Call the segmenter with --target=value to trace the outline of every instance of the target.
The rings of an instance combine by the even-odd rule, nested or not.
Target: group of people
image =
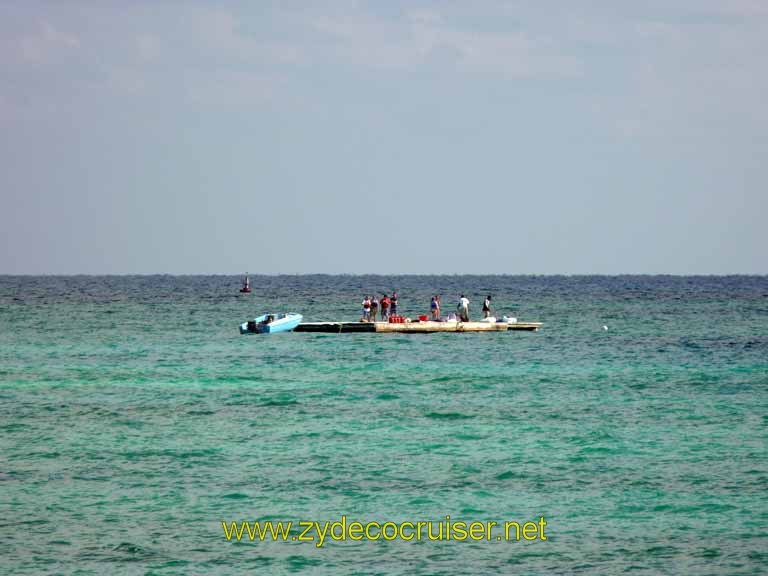
[[[381,321],[387,322],[391,316],[396,316],[398,309],[398,296],[396,290],[391,297],[384,293],[380,301],[376,296],[366,296],[362,303],[362,316],[361,321],[366,322],[375,322],[378,314],[380,313]]]
[[[459,318],[462,322],[469,322],[469,307],[470,301],[463,293],[459,299],[457,306],[457,311]],[[487,295],[483,303],[482,310],[484,319],[490,317],[491,313],[491,295]]]
[[[387,322],[391,316],[397,316],[398,306],[398,297],[397,292],[393,292],[391,297],[384,293],[380,301],[376,296],[365,296],[362,305],[362,322],[375,322],[379,314],[382,321]],[[465,322],[469,322],[469,308],[470,300],[462,293],[457,304],[457,312],[459,320]],[[430,306],[431,319],[434,321],[439,321],[441,317],[441,297],[439,294],[432,296]],[[491,295],[487,295],[482,305],[483,318],[488,318],[491,314]]]

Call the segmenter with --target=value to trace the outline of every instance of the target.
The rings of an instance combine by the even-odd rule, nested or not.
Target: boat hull
[[[301,314],[291,313],[286,314],[264,314],[256,318],[252,321],[242,323],[239,328],[241,334],[271,334],[281,332],[292,331],[300,324],[303,318]],[[274,319],[267,321],[270,316]]]

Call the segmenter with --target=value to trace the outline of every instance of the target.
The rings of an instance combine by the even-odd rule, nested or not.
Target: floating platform
[[[301,323],[295,328],[295,332],[349,333],[357,332],[362,333],[425,333],[448,332],[481,332],[519,330],[526,331],[536,331],[542,326],[542,322],[443,322],[427,321],[425,322],[391,323],[385,322],[317,322]]]

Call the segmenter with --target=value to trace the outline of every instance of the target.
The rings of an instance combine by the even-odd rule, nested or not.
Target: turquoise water
[[[766,574],[768,563],[768,277],[554,277],[445,276],[427,277],[308,276],[254,277],[254,293],[240,296],[238,277],[0,277],[0,573],[232,574],[240,572],[330,574],[553,574]],[[237,324],[266,310],[303,312],[306,320],[357,320],[363,293],[399,290],[402,309],[411,316],[427,312],[431,293],[442,293],[444,306],[466,292],[475,318],[484,294],[491,293],[499,312],[546,323],[540,332],[411,335],[327,334],[238,335]],[[357,521],[510,521],[547,520],[546,541],[376,541],[274,542],[226,541],[220,521],[338,521],[342,515]]]

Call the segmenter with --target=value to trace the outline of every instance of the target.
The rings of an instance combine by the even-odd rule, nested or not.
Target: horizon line
[[[761,277],[768,276],[766,272],[701,273],[677,273],[661,272],[657,273],[637,272],[609,273],[473,273],[385,273],[347,272],[320,272],[272,273],[268,272],[252,273],[247,271],[234,273],[201,273],[197,272],[191,273],[152,272],[146,273],[123,272],[115,273],[8,273],[0,272],[0,277],[143,277],[162,276],[177,277],[214,276],[228,277],[237,276],[241,277],[246,275],[255,277],[314,276],[361,277],[365,276],[388,277],[464,276],[515,277],[623,277],[627,276],[644,277]]]

